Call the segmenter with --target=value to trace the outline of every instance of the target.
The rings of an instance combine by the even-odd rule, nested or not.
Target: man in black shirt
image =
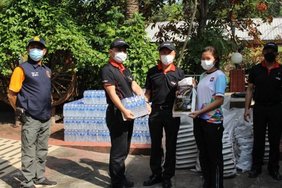
[[[268,128],[268,137],[270,146],[268,168],[269,173],[272,178],[276,180],[282,180],[281,176],[279,172],[279,156],[280,154],[279,149],[282,128],[281,121],[282,101],[281,97],[282,93],[281,91],[282,83],[282,66],[276,61],[276,57],[278,54],[278,46],[274,43],[270,42],[265,45],[263,49],[264,61],[256,65],[250,70],[248,83],[248,87],[246,95],[244,119],[248,122],[250,115],[250,110],[249,110],[252,98],[254,99],[255,103],[253,110],[253,123],[254,139],[252,155],[253,162],[251,170],[249,174],[249,178],[256,178],[261,172],[261,167],[263,164],[266,128]]]
[[[120,39],[116,39],[110,46],[109,52],[110,56],[109,63],[104,66],[101,71],[102,82],[106,95],[108,106],[106,114],[106,121],[108,128],[110,132],[111,142],[111,146],[109,168],[112,186],[114,188],[133,187],[134,183],[129,181],[125,176],[125,159],[126,159],[130,149],[130,145],[133,128],[133,115],[131,111],[125,108],[121,102],[122,98],[132,97],[134,92],[137,95],[142,95],[143,93],[141,88],[134,80],[131,73],[128,69],[124,67],[123,63],[127,57],[127,51],[126,51],[129,46],[124,40]],[[126,120],[126,121],[123,120],[122,113]]]
[[[149,117],[149,126],[151,138],[151,151],[150,166],[152,173],[148,180],[143,183],[144,186],[150,186],[155,184],[161,182],[164,188],[171,188],[171,178],[175,175],[176,149],[176,144],[177,136],[180,124],[180,118],[172,118],[172,109],[176,93],[177,83],[184,78],[184,72],[173,64],[176,52],[175,51],[175,46],[169,42],[164,42],[159,47],[160,60],[157,65],[152,68],[148,71],[145,85],[146,89],[145,96],[147,100],[152,102],[152,111]],[[162,143],[163,129],[165,130],[166,146],[165,162],[162,171],[162,162],[163,154]]]

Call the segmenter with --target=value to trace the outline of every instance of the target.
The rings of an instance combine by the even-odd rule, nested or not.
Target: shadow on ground
[[[98,162],[90,159],[84,158],[80,159],[79,163],[76,162],[68,159],[53,157],[55,156],[49,156],[47,160],[47,164],[46,165],[47,167],[60,173],[77,179],[82,180],[89,182],[94,185],[102,187],[109,187],[110,182],[110,178],[109,177],[105,175],[100,173],[100,169],[101,171],[105,171],[109,168],[107,163]]]
[[[58,130],[54,132],[50,135],[50,139],[51,138],[64,141],[64,129],[59,129],[61,130]]]
[[[20,182],[24,179],[19,169],[15,168],[12,169],[8,169],[12,171],[11,173],[7,174],[4,176],[0,178],[0,180],[1,180],[11,187],[12,188],[19,188],[20,186]],[[0,186],[1,187],[2,187],[1,183]]]

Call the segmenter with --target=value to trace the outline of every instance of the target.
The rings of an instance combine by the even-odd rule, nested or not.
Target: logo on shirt
[[[210,82],[213,82],[215,78],[216,77],[211,77],[210,80]]]
[[[173,85],[176,85],[176,82],[173,81],[169,82]]]
[[[38,77],[39,76],[39,72],[31,72],[31,76],[34,77]]]
[[[275,79],[280,81],[281,80],[281,76],[280,72],[278,72],[276,77],[275,78]]]
[[[48,78],[51,78],[51,74],[47,69],[46,74]]]
[[[126,77],[131,81],[134,79],[130,76]]]

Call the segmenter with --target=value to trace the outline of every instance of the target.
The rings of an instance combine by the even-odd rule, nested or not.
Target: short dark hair
[[[209,46],[205,47],[202,51],[202,53],[206,52],[210,52],[213,56],[215,59],[215,67],[218,68],[219,68],[220,60],[219,56],[216,49],[212,46]]]

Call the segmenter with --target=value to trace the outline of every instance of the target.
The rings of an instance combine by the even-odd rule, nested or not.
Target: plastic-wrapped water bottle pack
[[[124,106],[133,113],[135,118],[142,117],[148,114],[147,105],[146,101],[144,96],[132,96],[134,97],[125,98],[121,101]]]
[[[105,92],[102,90],[85,90],[83,96],[85,96],[81,99],[64,104],[63,112],[64,118],[64,124],[65,132],[64,130],[65,141],[82,142],[110,142],[110,138],[109,131],[107,127],[105,118],[107,106]],[[136,118],[134,124],[134,128],[132,138],[132,143],[139,144],[150,144],[150,136],[148,128],[148,116],[143,116],[145,117]],[[134,106],[136,115],[140,116],[145,113],[143,107],[145,102],[144,98],[139,97],[135,97],[133,100],[138,104]],[[131,107],[133,103],[124,104]]]

